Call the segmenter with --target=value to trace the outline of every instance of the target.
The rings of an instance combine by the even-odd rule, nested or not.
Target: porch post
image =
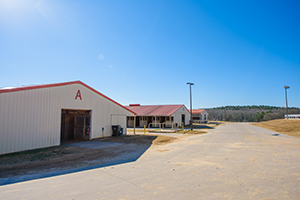
[[[136,116],[134,116],[134,134],[135,136],[135,132],[136,122]]]

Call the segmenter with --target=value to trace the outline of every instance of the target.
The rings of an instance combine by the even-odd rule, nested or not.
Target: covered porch
[[[173,120],[174,122],[174,117],[172,116],[139,116],[133,117],[135,116],[130,116],[128,117],[127,118],[127,127],[134,127],[134,123],[135,123],[135,127],[139,127],[143,128],[144,126],[148,128],[172,128]]]

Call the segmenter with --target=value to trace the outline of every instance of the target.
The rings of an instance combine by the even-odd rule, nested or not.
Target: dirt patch
[[[75,147],[60,146],[60,147],[47,148],[45,149],[28,151],[20,153],[17,153],[0,156],[0,177],[5,177],[19,175],[29,174],[42,171],[46,172],[48,171],[52,171],[56,169],[67,169],[85,166],[87,161],[95,160],[99,160],[100,163],[102,158],[111,158],[116,156],[116,151],[112,152],[105,149],[91,149]]]
[[[192,130],[193,131],[189,130],[181,130],[183,131],[178,131],[178,133],[187,134],[191,135],[200,134],[204,134],[208,132],[206,131]]]
[[[162,152],[166,152],[170,150],[171,149],[159,149],[156,151]]]
[[[169,143],[175,141],[177,138],[165,136],[157,135],[152,135],[146,134],[148,135],[128,135],[121,137],[111,137],[107,138],[99,139],[99,141],[104,141],[126,143],[150,144],[155,145],[160,145]]]
[[[161,145],[169,143],[174,141],[178,139],[174,137],[162,136],[157,136],[157,138],[153,141],[153,145]]]
[[[121,145],[113,148],[113,152],[110,147],[97,149],[84,148],[69,146],[61,146],[41,149],[9,154],[0,156],[0,178],[19,175],[23,175],[67,169],[69,169],[103,163],[111,161],[116,158],[120,159],[120,156],[130,156],[131,153],[136,153],[138,147],[142,149],[141,152],[153,145],[162,145],[176,140],[176,138],[163,136],[147,135],[125,135],[127,136],[103,138],[95,141],[108,142],[115,142],[125,144],[137,144],[135,145]]]
[[[253,125],[264,128],[274,131],[291,136],[296,137],[300,137],[300,120],[282,119],[277,119],[279,120],[274,120],[262,122],[251,124]]]
[[[97,139],[97,141],[110,142],[127,143],[134,143],[151,144],[157,137],[158,136],[144,135],[124,135],[120,137],[109,137],[105,138]]]

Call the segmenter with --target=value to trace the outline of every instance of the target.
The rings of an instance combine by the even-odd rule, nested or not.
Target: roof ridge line
[[[79,80],[75,81],[63,82],[59,83],[45,84],[40,85],[28,86],[19,87],[7,89],[0,89],[0,94],[3,93],[14,92],[26,90],[30,90],[46,88],[63,86],[75,84],[79,84],[82,85],[87,88],[105,98],[114,103],[127,110],[136,115],[136,113],[129,109],[117,102],[107,96],[103,94],[91,87]]]

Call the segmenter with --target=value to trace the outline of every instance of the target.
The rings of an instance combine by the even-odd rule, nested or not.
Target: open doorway
[[[185,116],[186,115],[182,114],[181,120],[183,124],[184,126],[185,124]]]
[[[88,140],[90,139],[91,127],[91,110],[70,110],[62,109],[61,120],[61,140],[62,142],[66,141],[75,140]]]

